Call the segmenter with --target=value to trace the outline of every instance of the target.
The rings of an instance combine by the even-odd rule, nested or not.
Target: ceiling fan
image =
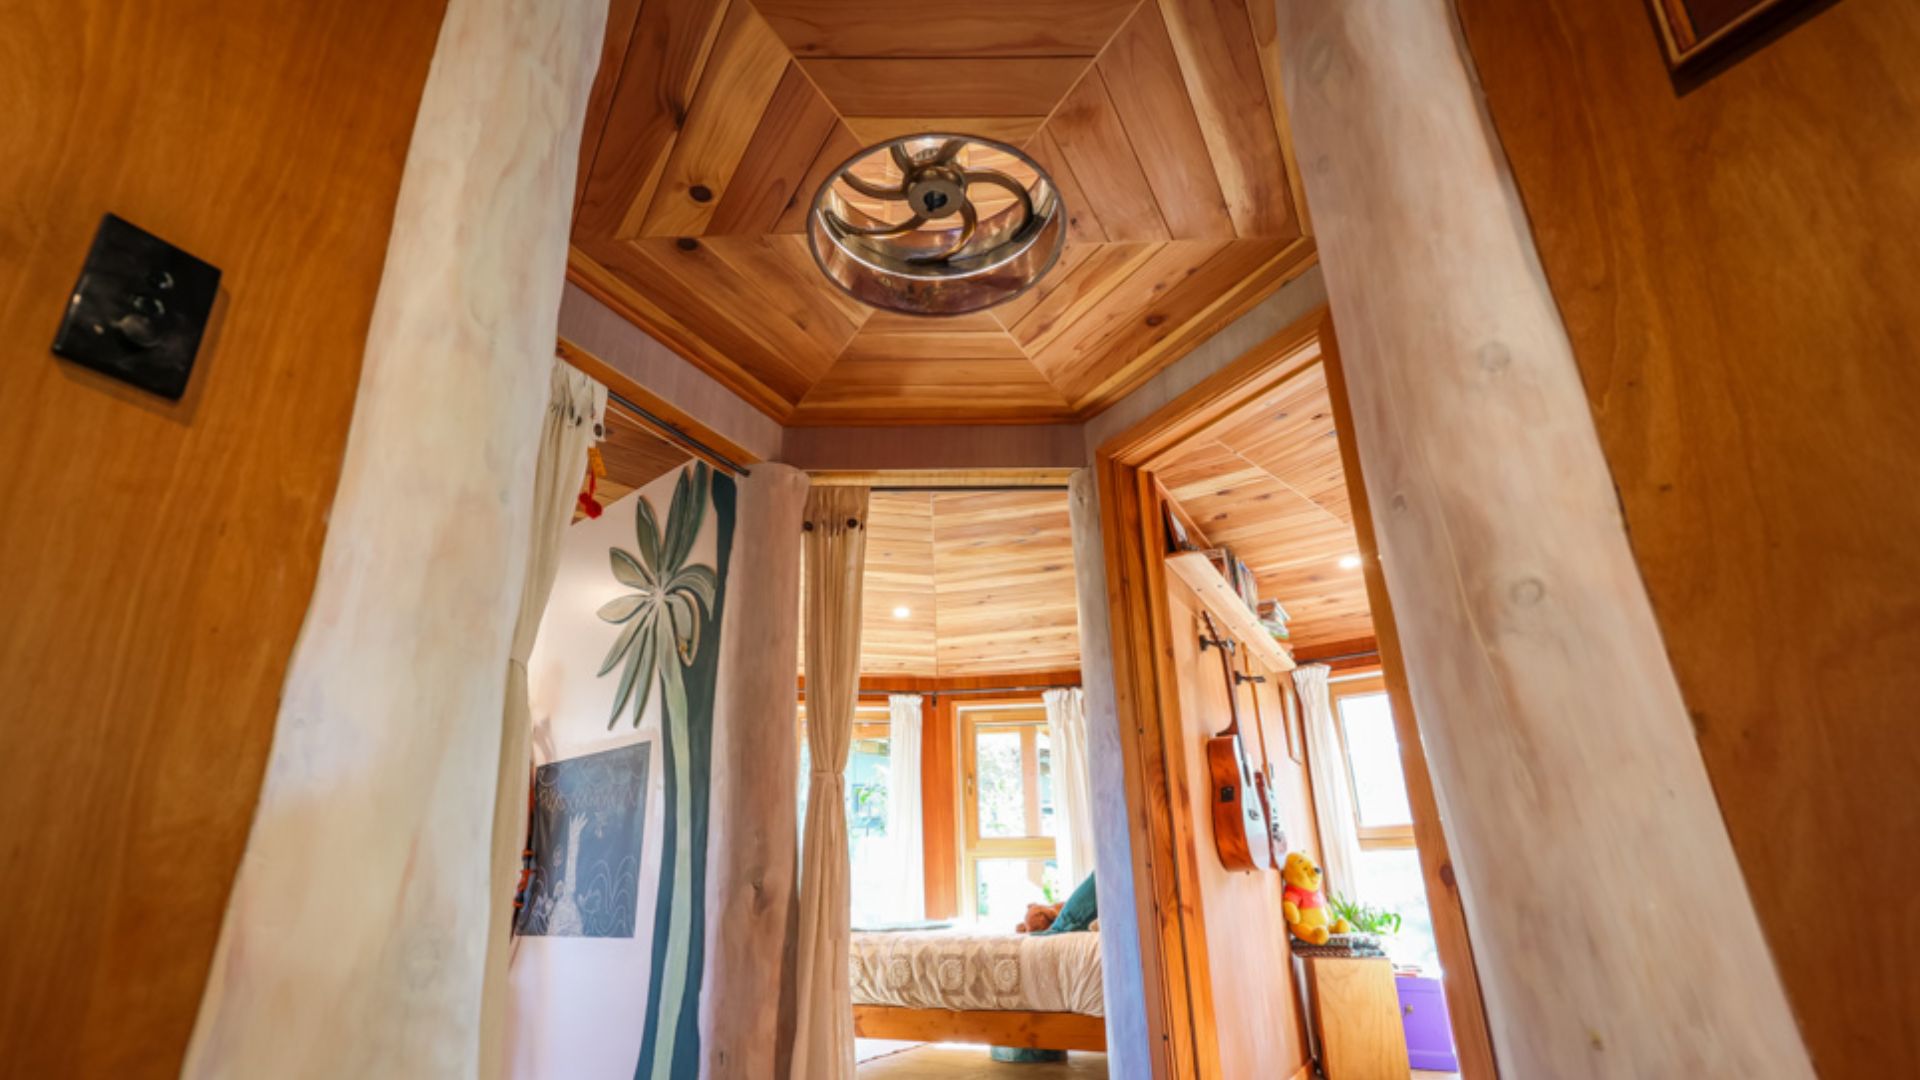
[[[809,236],[816,262],[832,282],[867,304],[910,314],[953,315],[980,310],[1016,296],[1038,280],[1056,261],[1064,236],[1064,214],[1057,191],[1043,170],[1022,152],[998,142],[962,135],[930,134],[896,138],[862,151],[833,172],[815,196]]]

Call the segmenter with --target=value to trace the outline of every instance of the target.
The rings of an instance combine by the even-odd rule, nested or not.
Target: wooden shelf
[[[1190,587],[1214,618],[1223,624],[1221,628],[1227,635],[1241,642],[1249,656],[1276,674],[1291,670],[1296,666],[1288,649],[1275,638],[1247,607],[1206,555],[1198,550],[1170,553],[1166,558],[1167,568]]]

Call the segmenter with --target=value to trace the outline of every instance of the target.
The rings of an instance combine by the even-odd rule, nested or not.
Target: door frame
[[[1154,957],[1144,970],[1160,972],[1159,985],[1147,987],[1150,1020],[1158,1030],[1156,1076],[1209,1077],[1220,1075],[1204,909],[1198,886],[1197,860],[1213,851],[1188,808],[1186,762],[1193,752],[1163,718],[1180,714],[1178,700],[1155,474],[1188,441],[1318,362],[1327,372],[1355,526],[1375,618],[1382,671],[1393,702],[1428,891],[1447,975],[1446,986],[1464,1077],[1495,1076],[1486,1021],[1465,924],[1406,683],[1357,460],[1329,310],[1324,305],[1266,339],[1154,413],[1108,440],[1095,453],[1111,627],[1115,700],[1127,780],[1131,838],[1149,890],[1138,907],[1142,949]]]

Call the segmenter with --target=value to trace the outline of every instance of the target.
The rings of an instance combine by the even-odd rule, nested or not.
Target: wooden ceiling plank
[[[1030,352],[1036,364],[1071,400],[1078,398],[1106,373],[1094,366],[1109,342],[1146,336],[1168,319],[1165,307],[1180,287],[1231,245],[1232,241],[1175,241],[1159,246],[1097,300],[1081,305],[1078,317],[1049,340],[1036,344]]]
[[[731,5],[686,117],[685,125],[674,143],[650,202],[633,206],[620,232],[620,236],[696,236],[703,233],[716,210],[782,80],[790,60],[789,50],[747,1],[736,0]]]
[[[1040,422],[1058,420],[1069,412],[1065,399],[1023,358],[944,358],[903,363],[893,357],[873,358],[851,355],[843,358],[800,402],[790,422],[796,425],[857,422],[922,423],[982,421],[1009,422]]]
[[[1110,241],[1165,241],[1172,237],[1098,69],[1090,69],[1061,102],[1044,130],[1051,135]]]
[[[611,0],[597,73],[586,107],[576,179],[575,212],[579,214],[606,128],[615,93],[619,85],[637,24],[641,5],[640,0]]]
[[[1229,239],[1235,236],[1235,221],[1229,214],[1205,139],[1185,87],[1179,61],[1157,4],[1146,3],[1134,14],[1097,61],[1098,70],[1169,231],[1174,239]]]
[[[1001,57],[1091,56],[1096,54],[1133,7],[1136,0],[972,0],[968,3],[905,9],[895,0],[754,0],[761,12],[798,57],[816,58],[996,56]]]
[[[729,5],[726,0],[646,0],[631,31],[627,57],[610,88],[611,98],[598,148],[575,221],[575,238],[602,238],[618,233],[635,207],[646,207],[688,111]]]
[[[790,62],[739,163],[704,231],[709,235],[771,234],[794,198],[809,199],[813,193],[800,188],[840,121],[836,112],[795,63]]]
[[[1316,254],[1311,239],[1297,238],[1291,242],[1233,241],[1220,264],[1208,269],[1198,285],[1190,281],[1178,303],[1168,302],[1168,307],[1179,312],[1178,317],[1170,316],[1137,339],[1110,342],[1107,356],[1089,365],[1089,369],[1107,373],[1074,401],[1082,420],[1109,406],[1237,318],[1311,265]],[[1237,263],[1241,252],[1274,251],[1268,260],[1250,269]]]
[[[898,137],[935,132],[968,135],[1018,146],[1026,142],[1038,132],[1046,117],[1042,114],[1026,116],[921,117],[877,116],[848,116],[845,122],[862,144],[871,145]]]
[[[816,59],[800,61],[806,71],[843,116],[990,117],[1027,117],[1047,114],[1090,65],[1087,57],[1002,58],[986,57]]]
[[[1027,154],[1051,179],[1060,197],[1067,216],[1066,244],[1070,246],[1104,243],[1110,239],[1101,224],[1096,211],[1058,145],[1057,140],[1043,127],[1025,146]]]
[[[786,368],[776,364],[772,382],[737,358],[756,358],[769,347],[735,331],[731,320],[716,328],[712,325],[713,311],[656,268],[627,242],[608,240],[584,240],[575,244],[569,257],[568,278],[669,347],[674,352],[774,419],[785,423],[804,387],[790,387],[791,398],[775,385]],[[634,282],[647,282],[646,292],[635,287]]]
[[[1008,331],[1037,308],[1039,304],[1073,274],[1078,267],[1098,249],[1098,245],[1076,243],[1069,238],[1054,266],[1039,281],[1017,296],[991,308],[983,314],[998,328]]]
[[[809,386],[831,368],[841,349],[857,330],[812,282],[796,276],[783,258],[774,253],[769,237],[711,237],[698,240],[645,238],[631,242],[644,256],[699,297],[701,302],[756,338],[777,354],[772,360]],[[794,243],[798,238],[782,237],[781,242]]]
[[[817,352],[795,360],[812,366],[824,362],[828,367],[859,330],[872,310],[837,290],[819,287],[817,272],[803,236],[707,236],[698,243],[734,271],[741,286],[752,290],[763,306],[763,314],[780,316],[817,346]],[[819,367],[816,374],[824,374],[826,367]]]
[[[1035,286],[1038,297],[1032,308],[1011,327],[1010,333],[1045,374],[1050,374],[1039,359],[1059,335],[1100,304],[1106,297],[1155,256],[1165,245],[1154,243],[1125,243],[1094,246],[1086,258],[1057,278],[1050,276]]]
[[[833,172],[862,149],[863,144],[842,121],[834,127],[771,231],[780,234],[804,234],[814,197]]]
[[[1292,203],[1287,161],[1281,147],[1262,63],[1252,36],[1245,0],[1148,0],[1160,6],[1193,104],[1239,236],[1246,238],[1292,238],[1302,234]]]

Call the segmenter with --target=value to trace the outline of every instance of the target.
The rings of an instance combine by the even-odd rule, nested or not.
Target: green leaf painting
[[[717,670],[717,639],[733,525],[734,487],[730,477],[714,476],[703,462],[678,475],[664,525],[646,496],[636,498],[635,550],[609,549],[613,579],[630,590],[600,606],[598,617],[618,629],[597,674],[619,673],[607,722],[610,730],[626,715],[632,727],[639,728],[650,702],[658,700],[665,761],[666,807],[647,1014],[636,1079],[697,1078],[699,1067],[698,999],[704,961],[706,849],[713,704]],[[688,564],[712,505],[718,565]]]

